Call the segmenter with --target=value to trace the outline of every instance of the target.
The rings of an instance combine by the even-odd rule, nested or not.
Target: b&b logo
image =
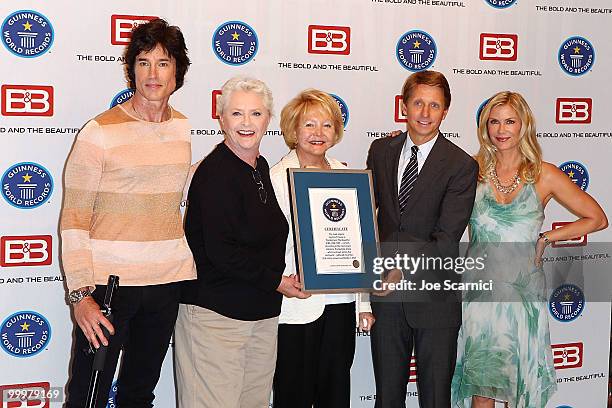
[[[592,98],[557,98],[556,103],[556,123],[559,124],[574,123],[583,124],[587,124],[591,123],[592,111]]]
[[[412,355],[410,360],[409,367],[409,376],[408,383],[412,382],[413,383],[417,382],[417,377],[418,379],[417,372],[417,368],[416,359],[414,355]]]
[[[4,267],[25,266],[40,266],[51,265],[52,261],[52,237],[49,235],[33,235],[31,236],[6,236],[0,237],[0,266]]]
[[[242,65],[248,63],[256,54],[258,50],[258,38],[256,33],[250,25],[240,21],[228,21],[217,27],[213,35],[212,42],[213,53],[223,62],[230,65]]]
[[[218,119],[220,118],[218,113],[217,112],[217,105],[218,97],[222,94],[221,90],[213,90],[211,94],[211,103],[212,109],[211,113],[212,119]]]
[[[552,292],[549,301],[549,310],[552,316],[557,320],[561,322],[571,322],[581,315],[585,305],[585,297],[581,288],[573,284],[563,284]]]
[[[31,357],[43,351],[50,341],[51,335],[51,328],[46,318],[37,312],[31,311],[21,311],[11,315],[4,320],[0,328],[0,336],[2,340],[0,344],[7,353],[15,357]]]
[[[111,101],[110,105],[110,109],[111,108],[117,105],[125,102],[129,99],[134,95],[134,90],[129,88],[126,88],[115,95]]]
[[[579,368],[583,366],[583,343],[579,342],[578,343],[556,344],[552,345],[553,364],[556,370],[564,369]]]
[[[480,33],[480,54],[479,56],[480,60],[490,60],[513,61],[517,61],[518,49],[518,35],[514,34],[506,34]]]
[[[517,0],[485,0],[486,3],[491,6],[495,8],[500,8],[498,9],[506,8],[510,7],[515,4]]]
[[[406,123],[407,119],[402,109],[402,95],[396,95],[395,98],[394,117],[394,121],[397,123]]]
[[[584,165],[578,162],[574,161],[563,162],[558,168],[571,178],[570,179],[584,191],[586,191],[590,180],[588,171]]]
[[[585,38],[579,36],[575,36],[567,39],[561,46],[558,53],[558,61],[562,69],[568,74],[574,76],[579,76],[588,72],[593,66],[595,58],[595,52],[591,43]]]
[[[2,99],[1,106],[1,111],[3,116],[53,116],[54,87],[50,86],[18,85],[2,85],[1,90],[1,95]]]
[[[433,64],[437,55],[437,47],[432,36],[423,31],[417,30],[412,30],[401,36],[396,45],[396,56],[400,64],[406,69],[413,72],[425,70]]]
[[[52,394],[49,382],[38,382],[36,383],[29,383],[5,385],[0,385],[0,407],[5,408],[49,408]]]
[[[131,33],[138,25],[146,23],[159,17],[153,16],[145,16],[123,15],[111,15],[111,45],[125,45],[129,43],[131,38]]]
[[[340,108],[343,120],[343,125],[345,129],[347,125],[349,120],[349,111],[348,106],[342,98],[334,94],[330,94],[336,101],[338,104]]]
[[[556,241],[552,243],[552,247],[556,248],[559,247],[578,247],[587,245],[587,234],[582,236],[573,238],[561,241]],[[552,222],[552,229],[554,230],[560,228],[565,225],[570,224],[570,222]]]
[[[335,54],[346,55],[350,54],[350,27],[334,26],[310,25],[308,28],[308,53],[315,54]]]
[[[20,209],[29,209],[38,207],[47,201],[51,196],[53,189],[53,181],[50,172],[42,166],[36,163],[28,162],[23,162],[11,166],[3,175],[1,180],[2,186],[2,195],[9,204]]]
[[[50,22],[44,15],[32,10],[20,10],[9,15],[4,21],[1,28],[4,46],[12,53],[17,56],[27,58],[32,58],[37,57],[47,52],[53,43],[54,35],[54,31]]]

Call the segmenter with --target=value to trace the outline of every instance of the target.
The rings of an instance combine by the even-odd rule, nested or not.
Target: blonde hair
[[[273,100],[272,93],[266,84],[262,81],[254,78],[241,76],[237,76],[228,80],[222,87],[221,94],[217,96],[217,112],[219,116],[222,116],[227,104],[231,98],[231,94],[235,91],[251,92],[259,95],[262,99],[264,105],[270,116],[273,116]]]
[[[518,146],[521,156],[521,161],[518,171],[519,175],[524,182],[529,183],[535,183],[538,179],[540,175],[542,166],[542,150],[537,140],[535,119],[532,112],[524,98],[518,93],[508,91],[504,91],[496,94],[490,98],[482,110],[480,114],[477,133],[480,146],[479,152],[475,157],[479,165],[479,181],[487,181],[489,169],[497,163],[496,152],[496,148],[493,144],[488,133],[487,125],[491,110],[495,107],[503,105],[507,105],[514,109],[518,115],[522,123],[519,137],[519,142]]]
[[[307,89],[301,92],[286,105],[281,112],[280,125],[286,145],[292,150],[296,148],[297,144],[297,131],[303,116],[308,110],[314,110],[318,109],[331,117],[333,123],[335,132],[334,145],[340,142],[343,136],[343,120],[340,108],[336,100],[327,93],[316,89]]]

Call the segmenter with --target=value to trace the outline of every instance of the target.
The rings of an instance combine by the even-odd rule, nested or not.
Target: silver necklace
[[[521,179],[517,171],[513,177],[505,183],[512,183],[509,185],[503,185],[499,179],[496,171],[495,166],[491,166],[489,170],[489,175],[495,187],[500,193],[505,194],[509,194],[516,190],[516,188],[520,185]]]

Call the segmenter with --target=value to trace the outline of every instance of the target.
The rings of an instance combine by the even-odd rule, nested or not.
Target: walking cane
[[[86,403],[86,408],[95,408],[98,396],[99,380],[100,375],[104,370],[104,368],[108,346],[100,345],[99,347],[95,352],[89,388]],[[104,301],[101,310],[105,317],[112,323],[113,319],[111,305],[113,295],[119,284],[119,277],[114,275],[109,275]],[[110,334],[104,325],[100,326],[104,335],[110,344]]]

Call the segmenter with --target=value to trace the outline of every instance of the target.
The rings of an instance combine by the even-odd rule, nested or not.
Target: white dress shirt
[[[403,174],[410,160],[411,154],[411,149],[414,144],[409,135],[407,136],[400,155],[398,167],[398,176],[397,174],[398,182],[398,196],[401,186],[401,182]],[[417,155],[418,171],[420,175],[423,166],[439,135],[437,135],[429,141],[417,147],[419,148]]]

